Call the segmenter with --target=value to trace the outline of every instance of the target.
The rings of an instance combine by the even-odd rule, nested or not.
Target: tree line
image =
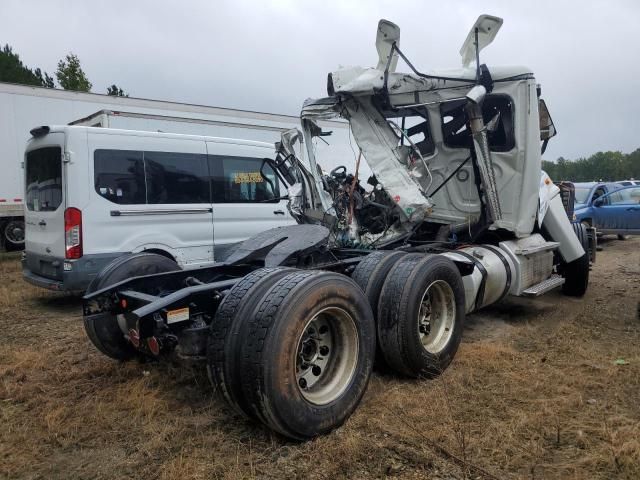
[[[38,68],[30,68],[23,63],[18,54],[13,51],[12,47],[7,44],[0,49],[0,82],[14,83],[37,86],[48,88],[56,88],[55,80],[52,76]],[[78,56],[70,52],[58,62],[55,76],[60,87],[66,90],[86,92],[91,92],[92,85],[82,68]],[[114,84],[107,88],[108,95],[129,97],[123,89]]]
[[[586,158],[581,158],[572,161],[561,157],[555,162],[542,160],[542,167],[554,181],[563,180],[577,182],[604,181],[615,181],[631,179],[640,179],[640,147],[633,152],[626,154],[618,151],[598,152]]]

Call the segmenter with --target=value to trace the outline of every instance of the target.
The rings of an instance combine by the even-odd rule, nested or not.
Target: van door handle
[[[632,207],[625,209],[628,211],[635,211],[640,210],[640,208],[638,207]]]
[[[277,215],[285,215],[285,212],[282,210],[275,210],[273,213]]]
[[[46,222],[45,220],[42,220],[37,224],[41,226],[46,226]]]

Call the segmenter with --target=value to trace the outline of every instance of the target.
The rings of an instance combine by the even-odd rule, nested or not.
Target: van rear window
[[[46,147],[31,151],[26,154],[26,205],[28,210],[33,211],[56,211],[62,202],[62,152],[60,147]]]

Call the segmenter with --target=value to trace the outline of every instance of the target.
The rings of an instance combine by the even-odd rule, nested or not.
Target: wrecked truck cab
[[[378,43],[380,59],[376,68],[351,67],[330,73],[328,79],[328,98],[306,100],[301,113],[307,153],[316,185],[321,184],[312,140],[321,130],[316,123],[320,120],[340,118],[348,121],[356,144],[378,183],[394,202],[392,219],[399,218],[384,234],[390,239],[412,230],[416,225],[431,226],[430,231],[467,229],[477,238],[480,232],[500,230],[517,238],[527,237],[535,228],[541,164],[539,98],[540,89],[531,70],[525,67],[491,67],[470,65],[467,51],[463,46],[463,66],[456,69],[419,73],[399,50],[399,29],[386,21],[380,21],[379,32],[392,31],[393,43]],[[409,73],[395,72],[399,55],[414,70]],[[502,21],[490,16],[491,41]],[[363,245],[380,239],[367,237],[351,239]],[[333,211],[324,195],[322,204],[325,211]],[[474,100],[469,96],[482,90],[482,98]],[[469,122],[475,106],[476,122]],[[476,23],[482,28],[488,16]],[[478,124],[477,131],[471,131],[474,123]]]
[[[384,19],[379,23],[376,46],[379,58],[375,68],[352,67],[331,73],[326,98],[305,101],[301,115],[301,131],[290,129],[276,146],[276,159],[264,159],[288,188],[289,210],[300,225],[268,230],[247,240],[223,262],[203,269],[177,272],[162,256],[146,253],[120,258],[99,274],[83,301],[84,326],[95,347],[113,359],[178,357],[206,362],[211,381],[227,402],[237,411],[292,439],[304,440],[330,431],[348,419],[364,394],[376,354],[400,376],[429,379],[442,373],[453,361],[463,333],[466,315],[508,296],[538,296],[561,286],[566,295],[582,296],[587,289],[589,269],[588,241],[583,224],[570,224],[557,186],[540,169],[540,152],[556,131],[531,72],[525,67],[487,67],[479,62],[479,52],[493,41],[502,19],[481,15],[461,48],[462,68],[424,73],[417,71],[399,48],[400,28]],[[342,118],[353,136],[353,160],[323,171],[318,140],[331,140],[325,119]],[[396,73],[400,58],[411,72]]]

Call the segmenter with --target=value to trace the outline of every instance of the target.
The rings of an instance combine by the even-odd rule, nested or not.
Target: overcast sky
[[[365,1],[333,0],[234,0],[128,1],[0,0],[0,44],[9,43],[29,67],[40,67],[53,75],[58,60],[71,51],[78,55],[96,93],[106,93],[107,86],[115,82],[132,96],[297,115],[304,98],[326,96],[326,74],[341,65],[375,66],[377,58],[374,42],[378,18],[386,18],[400,25],[402,49],[419,70],[460,65],[458,50],[477,16],[486,13],[503,17],[505,22],[494,43],[482,52],[481,63],[527,65],[535,74],[560,135],[551,140],[546,159],[575,158],[606,150],[632,151],[640,146],[640,2],[633,0],[605,1],[537,1],[533,2],[396,0]]]

